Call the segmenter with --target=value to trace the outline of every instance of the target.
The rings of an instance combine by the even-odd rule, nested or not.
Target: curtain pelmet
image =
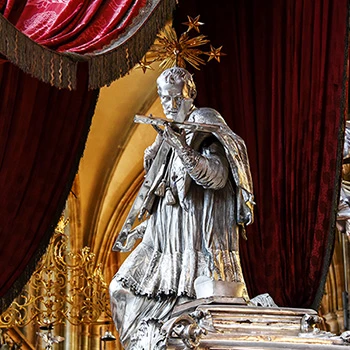
[[[82,1],[78,0],[69,0],[59,3],[40,0],[32,0],[27,2],[25,6],[18,6],[13,9],[13,1],[9,1],[2,6],[0,18],[0,53],[27,73],[41,80],[59,88],[75,89],[77,84],[77,63],[86,60],[89,64],[89,88],[94,89],[106,85],[124,75],[141,59],[153,42],[157,33],[171,16],[175,6],[176,0],[116,0],[107,2],[99,0]]]

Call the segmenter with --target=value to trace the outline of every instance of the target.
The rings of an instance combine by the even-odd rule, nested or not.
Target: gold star
[[[222,46],[216,49],[211,45],[210,46],[211,51],[205,54],[209,55],[208,62],[213,59],[215,59],[219,62],[220,62],[220,58],[221,56],[225,56],[226,54],[221,52]]]
[[[144,73],[148,70],[146,69],[153,70],[153,68],[148,64],[149,62],[148,63],[145,57],[140,61],[139,60],[138,64],[135,69],[142,69]]]
[[[192,29],[196,30],[199,34],[200,33],[199,26],[203,25],[205,23],[199,22],[200,16],[199,14],[198,16],[193,19],[192,17],[188,16],[188,22],[181,23],[188,26],[187,32],[188,32]]]

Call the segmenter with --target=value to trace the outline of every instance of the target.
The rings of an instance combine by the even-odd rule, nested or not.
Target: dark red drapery
[[[57,0],[53,1],[39,0],[0,0],[0,51],[7,57],[0,57],[0,261],[0,313],[5,309],[21,289],[30,276],[38,260],[44,251],[56,224],[76,172],[86,139],[98,92],[97,90],[89,90],[87,86],[101,86],[127,72],[140,59],[154,39],[157,30],[163,25],[173,6],[175,0],[115,0],[111,1],[95,0]],[[75,87],[74,91],[60,90],[30,76],[6,60],[6,58],[31,74],[58,87]],[[100,50],[93,61],[95,50]],[[137,50],[129,52],[135,45]],[[72,51],[81,55],[71,55]],[[144,23],[151,27],[143,28]],[[83,54],[90,55],[87,59]]]
[[[222,58],[222,63],[215,65],[211,62],[199,72],[195,72],[198,89],[197,105],[214,107],[223,115],[230,125],[246,142],[250,159],[256,202],[256,221],[248,230],[248,242],[241,243],[241,255],[245,276],[251,297],[267,291],[279,305],[298,307],[317,307],[322,297],[322,289],[331,255],[339,170],[339,159],[343,118],[341,104],[347,13],[347,0],[304,1],[300,0],[273,1],[248,0],[228,1],[218,0],[214,6],[204,6],[203,0],[189,0],[180,3],[177,24],[179,29],[186,15],[201,15],[201,21],[207,24],[201,28],[215,47],[222,45],[227,57]]]
[[[0,67],[0,188],[0,299],[0,306],[2,310],[10,303],[30,276],[37,261],[44,251],[55,226],[74,177],[87,135],[97,96],[97,90],[88,91],[86,69],[80,72],[77,91],[60,90],[27,75],[10,63],[2,63]]]

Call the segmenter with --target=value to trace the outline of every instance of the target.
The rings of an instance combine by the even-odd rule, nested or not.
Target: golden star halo
[[[150,65],[154,62],[159,61],[161,69],[166,69],[175,66],[186,68],[186,64],[189,64],[199,71],[200,67],[213,59],[220,62],[220,58],[226,54],[221,52],[222,46],[216,49],[210,44],[210,51],[205,51],[200,48],[210,42],[206,35],[201,34],[194,36],[190,36],[190,30],[195,29],[199,34],[199,26],[204,24],[199,21],[200,15],[194,18],[187,16],[189,21],[183,24],[188,25],[188,30],[180,35],[180,38],[173,27],[168,25],[158,34],[155,42],[147,53],[139,63],[137,68],[141,68],[145,73],[147,69],[152,69]],[[209,56],[207,61],[202,58],[205,55]]]

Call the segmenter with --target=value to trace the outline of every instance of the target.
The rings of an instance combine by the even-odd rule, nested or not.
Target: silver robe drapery
[[[196,109],[191,115],[189,121],[204,123],[219,124],[224,128],[215,135],[207,133],[187,133],[186,141],[194,150],[191,161],[174,150],[170,151],[168,165],[163,177],[164,183],[168,189],[163,196],[157,197],[148,220],[142,224],[145,228],[143,240],[125,261],[115,276],[110,286],[113,314],[122,341],[127,344],[130,336],[142,318],[159,318],[169,314],[178,297],[184,296],[195,299],[194,280],[200,276],[206,276],[216,280],[244,282],[239,257],[239,232],[244,224],[249,224],[252,220],[252,193],[248,160],[243,141],[226,127],[220,115],[212,109]]]

